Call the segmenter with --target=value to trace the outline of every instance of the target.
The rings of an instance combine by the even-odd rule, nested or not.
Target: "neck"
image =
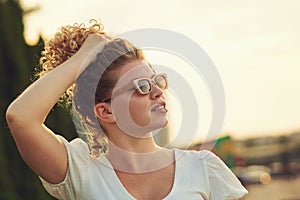
[[[117,133],[119,134],[109,134],[109,142],[108,151],[106,157],[108,158],[115,170],[120,171],[134,173],[143,173],[158,170],[167,166],[174,162],[174,158],[173,151],[169,149],[162,148],[155,144],[153,137],[139,138],[133,137],[129,135],[122,132]]]
[[[134,153],[147,153],[155,151],[160,148],[155,142],[152,136],[151,132],[140,133],[142,134],[134,133],[135,134],[126,133],[123,131],[117,126],[112,126],[107,129],[107,130],[111,130],[106,132],[109,140],[109,145],[113,148],[114,148],[113,144],[114,145],[122,150]],[[136,136],[140,136],[141,134],[141,137],[134,137]],[[143,131],[142,128],[141,131]]]

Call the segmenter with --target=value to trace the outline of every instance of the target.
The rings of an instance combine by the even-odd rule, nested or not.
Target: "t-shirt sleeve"
[[[213,153],[205,150],[200,152],[202,158],[205,157],[207,162],[207,167],[208,177],[210,189],[210,199],[213,200],[235,200],[242,197],[248,193],[248,192],[233,173],[225,164],[222,160]]]
[[[39,177],[46,191],[54,197],[58,199],[77,199],[76,195],[81,189],[84,183],[85,175],[88,168],[89,151],[86,143],[78,138],[74,140],[69,143],[66,139],[61,136],[57,135],[64,144],[67,150],[68,160],[68,170],[65,179],[60,183],[56,184],[52,184],[43,179],[44,178]]]

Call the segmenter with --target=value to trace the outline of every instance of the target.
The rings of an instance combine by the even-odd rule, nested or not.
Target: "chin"
[[[168,123],[168,119],[164,119],[160,121],[158,125],[157,123],[155,127],[153,127],[153,131],[160,129],[162,129],[166,127],[167,127]]]
[[[165,128],[168,124],[168,119],[166,119],[164,124],[162,128]]]

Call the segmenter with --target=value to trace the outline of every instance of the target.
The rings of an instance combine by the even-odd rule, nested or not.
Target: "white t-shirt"
[[[64,181],[58,184],[50,184],[41,178],[44,187],[54,197],[61,200],[133,200],[135,199],[124,187],[118,178],[109,161],[105,155],[95,158],[90,157],[87,144],[82,140],[78,138],[70,142],[59,136],[67,148],[68,156],[68,171]],[[247,194],[247,190],[244,188],[236,177],[226,165],[214,154],[208,151],[195,151],[174,149],[175,156],[176,160],[175,165],[175,174],[173,186],[171,192],[163,200],[195,200],[231,200],[239,198]]]

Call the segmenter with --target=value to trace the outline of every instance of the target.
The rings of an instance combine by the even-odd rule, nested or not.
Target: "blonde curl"
[[[75,23],[72,25],[63,26],[59,28],[52,38],[44,43],[44,48],[42,52],[41,51],[41,56],[39,62],[39,68],[37,68],[36,78],[40,78],[64,62],[72,56],[78,51],[85,40],[89,34],[93,34],[95,33],[102,34],[109,38],[104,31],[104,25],[99,21],[93,19],[89,21],[90,26],[86,27],[84,23],[79,24]],[[70,86],[67,90],[61,97],[58,104],[63,105],[70,106],[72,101],[73,92],[72,91],[74,86]]]

